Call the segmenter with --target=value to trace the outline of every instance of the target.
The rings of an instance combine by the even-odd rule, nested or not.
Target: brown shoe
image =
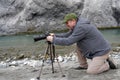
[[[111,57],[110,56],[107,60],[109,64],[111,70],[112,69],[117,69],[117,65],[116,65]]]

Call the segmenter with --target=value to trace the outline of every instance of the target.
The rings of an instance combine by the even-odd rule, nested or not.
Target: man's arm
[[[65,33],[55,34],[56,37],[59,37],[64,38],[70,36],[72,34],[72,30],[69,30],[69,31]]]
[[[75,28],[73,32],[69,37],[63,38],[62,38],[54,36],[52,43],[53,41],[53,44],[60,45],[70,45],[77,42],[78,41],[84,38],[85,37],[85,33],[84,29],[81,28],[76,26],[76,30]]]

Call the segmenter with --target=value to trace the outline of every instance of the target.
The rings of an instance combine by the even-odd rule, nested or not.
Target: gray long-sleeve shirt
[[[100,32],[94,25],[90,24],[90,22],[83,18],[80,18],[77,23],[73,30],[71,30],[68,32],[67,33],[54,36],[53,43],[53,44],[65,46],[63,45],[70,45],[74,43],[77,43],[77,45],[82,51],[82,53],[86,56],[84,57],[91,58],[92,58],[96,56],[100,56],[105,54],[109,52],[107,51],[110,51],[111,47],[109,43],[105,40],[103,36]]]

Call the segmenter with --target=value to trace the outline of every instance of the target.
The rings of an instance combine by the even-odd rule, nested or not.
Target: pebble
[[[77,58],[74,54],[71,58],[72,61],[76,61]]]

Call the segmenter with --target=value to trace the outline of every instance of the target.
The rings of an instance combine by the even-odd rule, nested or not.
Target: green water
[[[17,36],[13,35],[15,36],[1,36],[0,39],[0,47],[6,47],[21,46],[29,46],[34,44],[33,37],[33,35],[15,35]],[[106,30],[100,30],[106,39],[112,44],[120,44],[120,29],[110,29]]]
[[[34,43],[33,39],[33,35],[18,35],[16,36],[1,36],[0,39],[0,47],[9,47],[12,46],[10,47],[17,46],[23,46],[32,45]]]
[[[109,29],[107,30],[100,30],[104,36],[106,40],[107,39],[111,44],[119,44],[120,46],[120,29]]]

